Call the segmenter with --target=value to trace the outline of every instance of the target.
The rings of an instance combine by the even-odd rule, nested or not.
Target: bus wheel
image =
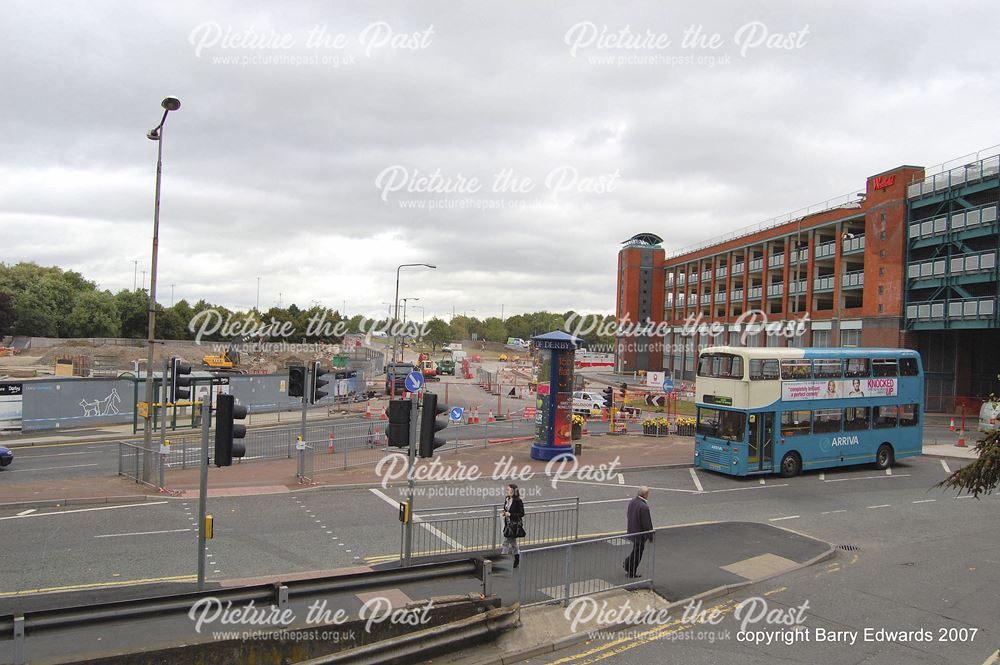
[[[878,449],[876,455],[876,460],[875,465],[877,469],[882,470],[886,469],[893,465],[894,461],[894,455],[892,446],[887,443],[883,443]]]
[[[781,477],[788,478],[796,476],[801,472],[802,466],[801,459],[797,453],[791,452],[785,455],[782,459],[780,469],[780,473]]]

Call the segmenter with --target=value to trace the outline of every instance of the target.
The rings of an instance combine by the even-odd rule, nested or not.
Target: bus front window
[[[720,438],[730,441],[738,442],[744,440],[746,417],[744,413],[707,408],[699,408],[696,431],[702,435]]]

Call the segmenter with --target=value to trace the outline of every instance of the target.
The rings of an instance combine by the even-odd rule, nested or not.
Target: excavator
[[[209,370],[222,371],[241,372],[237,367],[240,362],[240,355],[236,348],[236,341],[230,343],[229,347],[222,354],[216,355],[206,355],[202,357],[202,362]]]

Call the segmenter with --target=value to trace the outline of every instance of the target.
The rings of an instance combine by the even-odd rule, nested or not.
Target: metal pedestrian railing
[[[158,486],[161,457],[158,450],[154,449],[147,450],[144,446],[125,442],[119,442],[118,455],[118,475],[123,476],[137,483],[148,485],[152,487]],[[144,463],[147,458],[150,466],[149,481],[143,479]]]
[[[636,569],[637,577],[629,577],[623,563],[632,555],[635,538],[655,535],[655,530],[639,534],[621,535],[530,549],[521,549],[519,567],[514,571],[519,601],[523,606],[562,602],[565,606],[571,599],[617,588],[652,588],[656,561],[654,543],[651,539],[645,543],[643,554]]]
[[[502,504],[485,504],[476,506],[461,506],[429,509],[423,512],[413,512],[413,540],[412,551],[414,557],[470,552],[490,552],[499,550],[503,542]],[[525,513],[523,523],[527,537],[518,540],[520,547],[576,540],[579,533],[579,497],[565,499],[524,501]],[[401,524],[401,554],[403,550],[404,528]]]

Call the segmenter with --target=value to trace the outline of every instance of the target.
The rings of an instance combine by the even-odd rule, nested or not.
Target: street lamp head
[[[175,111],[179,109],[181,105],[179,99],[173,96],[168,96],[163,99],[161,105],[165,110],[170,111]]]
[[[422,264],[425,266],[429,268],[436,269],[437,267],[436,265],[428,264]]]
[[[147,131],[147,138],[154,141],[158,141],[160,138],[159,128],[155,128]]]

